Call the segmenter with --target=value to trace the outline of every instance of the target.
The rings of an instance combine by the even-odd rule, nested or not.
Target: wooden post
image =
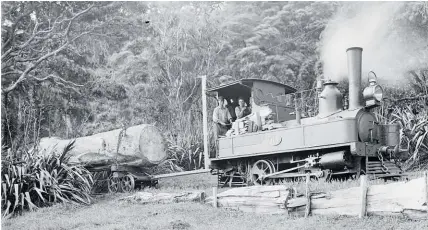
[[[428,171],[424,171],[424,176],[425,190],[425,194],[426,198],[425,202],[427,210],[427,214],[428,212]]]
[[[311,199],[309,184],[310,180],[310,174],[308,174],[310,173],[306,174],[306,198],[307,200],[305,212],[305,218],[307,218],[308,217],[310,213]]]
[[[367,198],[367,179],[366,175],[361,175],[360,178],[361,197],[361,209],[359,214],[359,218],[364,218],[362,217],[366,216]]]
[[[204,161],[205,169],[209,169],[210,163],[209,157],[208,128],[207,110],[207,106],[206,87],[206,77],[205,75],[200,77],[202,80],[202,100],[203,120],[203,127],[204,147]]]
[[[296,198],[297,196],[297,188],[295,187],[293,187],[293,198]]]
[[[214,186],[213,189],[213,207],[216,208],[218,207],[217,196],[217,186]]]

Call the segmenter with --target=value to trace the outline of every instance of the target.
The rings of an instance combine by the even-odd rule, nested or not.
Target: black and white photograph
[[[59,229],[140,230],[256,230],[268,229],[345,230],[428,230],[428,1],[171,1],[1,1],[1,229],[55,230]]]

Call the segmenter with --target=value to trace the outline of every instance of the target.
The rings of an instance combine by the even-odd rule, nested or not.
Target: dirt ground
[[[35,212],[28,212],[23,215],[7,220],[2,220],[2,229],[107,229],[199,229],[203,230],[216,229],[297,229],[301,230],[308,229],[372,229],[376,230],[387,229],[428,229],[428,221],[413,221],[401,218],[391,217],[367,217],[363,219],[335,216],[337,217],[328,217],[312,216],[307,219],[277,215],[260,215],[229,210],[221,208],[216,209],[206,204],[196,203],[146,204],[131,203],[119,201],[119,198],[130,194],[109,194],[96,197],[93,205],[88,206],[61,204],[46,208],[42,208]],[[204,190],[210,195],[211,185],[215,184],[217,178],[206,175],[200,175],[187,178],[160,180],[160,189],[148,191],[163,191]]]

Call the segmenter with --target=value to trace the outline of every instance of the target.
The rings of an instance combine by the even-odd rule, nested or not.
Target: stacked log
[[[118,129],[89,136],[66,140],[62,140],[56,137],[48,138],[42,138],[37,148],[46,154],[51,154],[55,151],[62,151],[71,141],[75,140],[74,147],[70,153],[71,154],[70,163],[79,163],[88,166],[110,165],[114,163],[120,163],[129,166],[150,167],[158,164],[165,160],[167,156],[164,139],[159,130],[155,126],[144,124],[130,127],[126,129]]]
[[[228,209],[232,209],[239,210],[245,212],[252,212],[266,214],[286,214],[285,204],[287,200],[290,196],[290,190],[285,186],[254,186],[250,187],[246,187],[238,188],[231,189],[217,195],[216,199],[213,197],[208,197],[206,202],[212,205],[215,199],[217,203],[217,207],[223,207]]]
[[[201,202],[205,200],[205,195],[204,191],[184,191],[186,192],[174,193],[160,193],[140,192],[136,193],[130,196],[124,197],[118,200],[133,203],[147,204],[152,203],[160,203],[164,204],[169,203],[194,202]]]
[[[406,182],[401,182],[379,185],[372,185],[367,188],[366,207],[366,211],[367,215],[398,216],[404,216],[413,219],[428,219],[426,186],[423,177]],[[352,188],[338,190],[323,194],[319,194],[311,197],[311,209],[310,211],[312,215],[335,215],[358,216],[362,207],[361,187],[354,187]],[[307,204],[307,199],[304,197],[289,200],[287,207],[292,211],[302,214]]]
[[[401,216],[413,219],[428,219],[428,179],[425,177],[407,181],[376,185],[372,185],[364,188],[366,192],[362,193],[362,187],[356,187],[332,191],[327,193],[309,194],[299,197],[291,198],[291,189],[284,186],[274,186],[260,187],[260,186],[232,189],[217,195],[218,206],[236,209],[248,212],[275,214],[291,214],[301,216],[305,216],[305,212],[309,212],[312,215],[333,215],[358,216],[364,213],[364,215]],[[212,198],[207,199],[212,203]],[[308,206],[310,210],[306,210]]]

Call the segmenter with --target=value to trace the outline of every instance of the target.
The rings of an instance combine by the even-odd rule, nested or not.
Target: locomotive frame
[[[302,116],[302,108],[296,101],[302,93],[287,85],[271,81],[256,79],[244,79],[209,89],[204,93],[215,93],[217,97],[222,95],[228,102],[235,101],[239,96],[245,98],[246,103],[251,105],[252,114],[243,119],[237,119],[233,130],[225,137],[220,137],[215,141],[216,149],[215,153],[209,154],[205,152],[206,158],[205,165],[212,169],[212,173],[219,175],[219,184],[223,186],[228,185],[244,186],[251,184],[261,185],[278,183],[284,180],[300,178],[308,174],[312,177],[330,179],[336,176],[352,176],[358,178],[360,174],[366,174],[372,178],[394,178],[402,176],[402,170],[392,161],[395,155],[399,154],[399,127],[395,124],[380,124],[371,110],[379,105],[382,99],[383,90],[376,82],[376,77],[372,71],[369,75],[369,85],[362,93],[361,86],[361,76],[362,48],[352,47],[346,50],[348,58],[349,102],[342,95],[336,87],[337,83],[328,80],[322,85],[322,80],[317,81],[317,88],[314,94],[318,107],[318,115],[309,117]],[[206,129],[207,125],[206,111],[204,111],[205,150],[208,146]],[[239,129],[244,127],[246,122],[246,133],[240,133]],[[206,98],[203,94],[204,107],[206,107]],[[267,115],[264,111],[270,111]]]

